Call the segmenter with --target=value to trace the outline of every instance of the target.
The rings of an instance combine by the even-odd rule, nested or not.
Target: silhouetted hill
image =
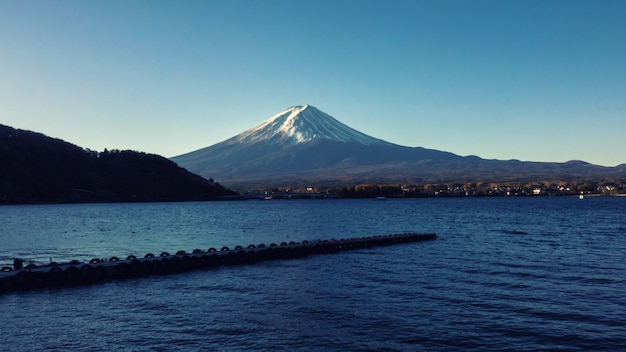
[[[131,151],[111,151],[97,152],[84,149],[70,143],[38,133],[0,125],[0,204],[18,203],[138,201],[165,201],[206,200],[235,193],[214,182],[203,178],[180,167],[173,162],[161,156]]]

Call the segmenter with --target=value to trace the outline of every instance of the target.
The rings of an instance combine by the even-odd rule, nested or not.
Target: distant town
[[[626,196],[626,183],[608,182],[595,183],[591,182],[549,182],[527,183],[508,182],[504,183],[483,183],[447,184],[443,183],[418,185],[361,184],[353,187],[323,189],[314,187],[296,188],[274,188],[266,190],[249,190],[242,193],[243,197],[253,199],[287,199],[310,198],[375,198],[379,197],[390,198],[446,197],[500,197],[531,196],[588,196],[592,195],[613,196]]]

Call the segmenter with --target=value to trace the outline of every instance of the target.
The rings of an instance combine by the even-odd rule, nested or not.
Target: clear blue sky
[[[575,159],[611,166],[626,162],[626,1],[468,1],[332,0],[300,1],[286,0],[162,1],[0,0],[0,124],[44,133],[90,149],[133,149],[170,157],[218,143],[260,123],[292,105],[311,104],[357,130],[397,144],[430,148],[486,158],[562,162]]]

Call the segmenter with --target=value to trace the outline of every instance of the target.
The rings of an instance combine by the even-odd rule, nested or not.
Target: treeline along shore
[[[312,198],[362,198],[459,197],[504,196],[626,195],[626,180],[620,177],[614,178],[577,179],[520,182],[410,183],[405,184],[371,183],[348,186],[351,182],[347,180],[325,187],[315,186],[324,183],[313,178],[307,180],[313,184],[305,187],[281,187],[249,189],[237,192],[227,188],[219,183],[190,172],[168,159],[158,155],[128,150],[106,150],[99,152],[82,148],[67,142],[37,133],[0,125],[0,204],[82,203],[95,202],[148,202],[226,200],[266,198],[277,199]],[[291,181],[278,179],[269,180],[274,184]]]
[[[510,196],[574,196],[584,195],[626,196],[626,180],[617,180],[615,181],[550,181],[521,183],[517,182],[489,183],[485,182],[471,183],[434,183],[401,185],[379,184],[362,184],[350,187],[324,188],[307,187],[303,188],[274,188],[267,190],[251,190],[243,193],[250,195],[265,195],[269,198],[275,199],[288,198],[317,198],[321,197],[340,198],[374,198],[378,197],[395,198],[444,197],[487,197]]]

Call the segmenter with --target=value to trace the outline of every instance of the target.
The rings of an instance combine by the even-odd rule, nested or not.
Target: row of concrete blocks
[[[298,258],[314,254],[324,254],[347,250],[436,239],[436,234],[405,233],[392,235],[355,238],[281,243],[281,244],[238,246],[233,248],[223,247],[219,250],[212,248],[206,251],[197,249],[190,253],[180,251],[171,255],[166,252],[156,255],[149,253],[142,258],[130,255],[125,260],[114,256],[107,260],[93,259],[87,263],[75,261],[59,264],[54,262],[44,266],[29,265],[18,271],[7,266],[0,271],[0,293],[5,292],[83,285],[121,279],[135,278],[152,275],[162,275],[201,269],[215,268],[221,266],[252,264],[260,261],[282,259]]]

